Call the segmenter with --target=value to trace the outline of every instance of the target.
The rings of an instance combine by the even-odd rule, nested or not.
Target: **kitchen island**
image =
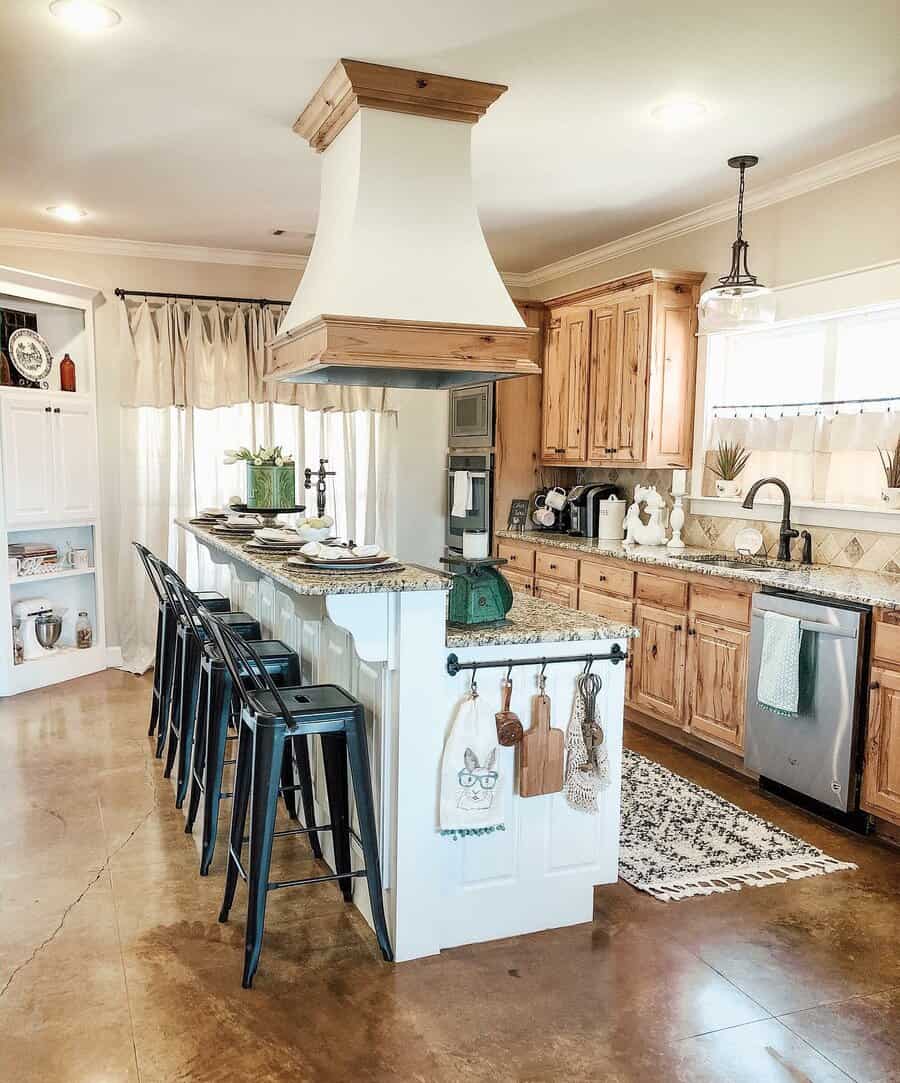
[[[181,519],[178,524],[206,548],[213,561],[230,569],[232,604],[257,616],[265,634],[280,638],[299,651],[304,683],[337,683],[366,705],[386,913],[397,962],[434,954],[443,948],[591,921],[594,885],[617,879],[621,748],[626,666],[602,660],[592,667],[603,683],[597,704],[609,751],[612,783],[600,796],[597,815],[570,809],[562,793],[524,799],[515,795],[515,750],[499,748],[506,830],[458,840],[438,834],[440,761],[450,724],[469,689],[470,673],[448,674],[447,657],[454,653],[459,663],[498,663],[477,674],[482,708],[491,715],[500,709],[500,685],[508,660],[535,662],[514,669],[512,705],[527,729],[542,659],[548,660],[546,692],[553,706],[552,725],[566,729],[582,664],[552,659],[611,652],[615,644],[624,653],[635,630],[630,626],[517,595],[506,626],[490,629],[446,629],[447,574],[413,565],[386,575],[306,574],[287,567],[283,558],[248,552],[243,545]],[[313,768],[317,822],[328,822],[322,762],[317,748]],[[366,886],[357,880],[353,900],[369,921]],[[326,862],[332,863],[328,833],[321,835]]]

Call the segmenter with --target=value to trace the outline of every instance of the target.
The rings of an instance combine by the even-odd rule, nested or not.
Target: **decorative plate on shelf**
[[[20,328],[12,333],[9,338],[8,351],[11,362],[19,374],[29,380],[37,382],[44,382],[52,369],[52,353],[47,343],[40,334],[28,328]]]

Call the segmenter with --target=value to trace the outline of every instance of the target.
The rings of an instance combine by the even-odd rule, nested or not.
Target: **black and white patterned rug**
[[[622,814],[619,867],[619,876],[632,886],[665,901],[736,890],[746,885],[764,886],[858,867],[829,857],[821,851],[705,789],[628,749],[623,751],[622,786]]]

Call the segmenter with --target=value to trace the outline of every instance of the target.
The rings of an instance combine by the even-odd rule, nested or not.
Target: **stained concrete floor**
[[[664,905],[620,883],[597,889],[593,924],[463,949],[392,968],[381,961],[367,927],[330,884],[272,896],[263,959],[253,992],[241,990],[243,891],[227,926],[216,923],[222,888],[222,846],[210,878],[198,878],[196,852],[145,736],[149,682],[113,671],[0,702],[0,1080],[18,1083],[175,1083],[362,1080],[442,1081],[724,1081],[728,1083],[900,1081],[900,858],[877,842],[859,840],[757,793],[751,786],[635,730],[629,733],[629,745],[841,858],[859,863],[858,871]],[[278,846],[286,868],[310,863],[297,839]]]

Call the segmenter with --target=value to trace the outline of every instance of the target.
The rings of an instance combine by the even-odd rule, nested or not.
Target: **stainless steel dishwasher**
[[[769,780],[833,809],[851,813],[858,808],[859,772],[859,735],[864,703],[861,692],[871,610],[863,605],[831,601],[771,588],[754,594],[753,600],[745,728],[745,766],[760,774],[763,786]],[[801,625],[801,689],[797,717],[786,717],[760,707],[756,699],[762,649],[764,613],[775,612],[799,618]]]

